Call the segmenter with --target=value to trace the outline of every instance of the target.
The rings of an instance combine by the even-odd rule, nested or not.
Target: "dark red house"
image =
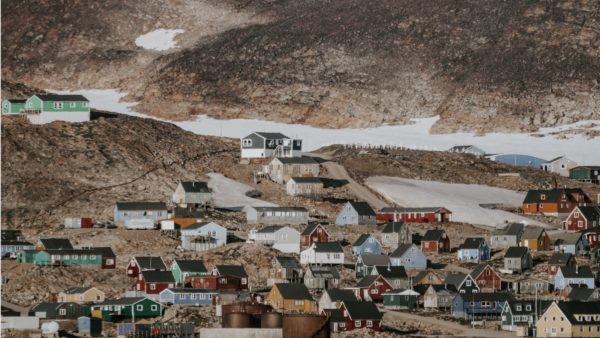
[[[227,290],[232,291],[236,291],[240,290],[247,289],[247,283],[243,286],[241,278],[234,276],[223,275],[219,276],[214,276],[194,276],[186,278],[184,284],[187,287],[205,289]]]
[[[337,327],[339,331],[350,331],[355,329],[368,328],[377,331],[382,331],[381,323],[382,315],[374,302],[348,301],[342,301],[339,307],[342,317],[342,321],[338,323]]]
[[[313,243],[318,242],[329,242],[330,236],[328,232],[325,229],[323,225],[317,223],[313,223],[308,225],[301,234],[301,247],[310,247]]]
[[[594,206],[576,206],[567,217],[565,224],[565,230],[572,231],[579,231],[594,228],[600,225],[600,207]]]
[[[421,249],[424,253],[427,252],[432,252],[436,253],[443,252],[450,252],[450,240],[447,234],[444,230],[440,229],[435,229],[433,230],[428,230],[421,239]]]
[[[96,250],[100,252],[102,256],[102,266],[101,264],[102,269],[112,269],[116,268],[116,256],[113,251],[112,248],[108,247],[94,247],[93,250]]]
[[[499,274],[488,264],[479,264],[471,271],[470,275],[475,281],[479,287],[481,292],[492,292],[501,290],[501,279]]]
[[[167,271],[167,267],[161,257],[155,256],[135,256],[131,258],[131,259],[127,267],[127,276],[132,277],[138,277],[140,271]]]
[[[595,249],[598,242],[598,235],[600,232],[600,226],[595,226],[597,227],[587,229],[581,231],[586,238],[589,244],[591,251],[591,249]]]
[[[423,223],[446,222],[450,222],[452,219],[452,212],[446,208],[440,207],[403,208],[397,207],[387,207],[381,209],[376,215],[376,219],[378,223],[396,222],[401,221],[408,223]]]
[[[173,275],[170,271],[142,271],[138,276],[134,284],[134,290],[148,294],[158,294],[162,291],[166,289],[175,287],[176,283],[175,279]]]
[[[384,293],[393,289],[392,284],[388,281],[381,275],[370,275],[364,277],[357,283],[356,287],[347,288],[353,290],[357,299],[360,299],[364,301],[383,301],[383,293]]]

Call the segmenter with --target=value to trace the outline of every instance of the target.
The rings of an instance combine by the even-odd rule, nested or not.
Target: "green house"
[[[145,297],[127,297],[114,300],[108,300],[104,302],[92,305],[91,308],[93,317],[100,318],[106,321],[116,321],[127,318],[137,319],[138,318],[144,318],[157,317],[162,315],[162,309],[161,304]]]
[[[597,184],[600,183],[600,178],[599,180],[600,172],[600,166],[579,166],[574,168],[570,169],[569,173],[569,177],[572,179],[585,182],[589,182]]]
[[[45,251],[28,250],[24,250],[17,254],[17,262],[22,263],[32,263],[38,265],[51,265],[52,263],[50,255]]]
[[[172,264],[170,269],[174,277],[177,284],[182,285],[187,277],[198,276],[206,276],[210,274],[207,270],[202,260],[186,260],[176,259]]]
[[[90,120],[90,113],[89,100],[81,95],[38,94],[40,95],[34,95],[27,99],[22,112],[25,113],[30,122],[34,124],[39,124],[48,123],[53,121],[82,122]]]
[[[409,289],[394,289],[383,293],[383,304],[386,309],[395,310],[401,310],[403,309],[412,310],[417,308],[419,293],[413,290]]]
[[[17,256],[17,261],[23,263],[32,263],[36,265],[54,265],[77,266],[89,266],[102,267],[102,253],[96,250],[88,249],[51,249],[49,250],[40,250],[42,251],[29,250],[21,251]]]
[[[2,101],[2,114],[10,115],[11,114],[19,114],[21,111],[25,106],[26,100],[6,99]]]

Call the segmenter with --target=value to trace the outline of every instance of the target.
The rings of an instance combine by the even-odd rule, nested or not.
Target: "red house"
[[[364,277],[358,282],[356,287],[347,288],[353,290],[357,299],[360,299],[364,301],[383,301],[383,293],[384,293],[393,289],[392,284],[386,280],[383,276],[379,275],[370,275]]]
[[[93,249],[98,251],[101,253],[102,257],[102,263],[101,268],[104,269],[112,269],[116,268],[116,256],[110,247],[94,247]]]
[[[368,328],[377,331],[382,331],[381,322],[382,316],[374,302],[348,301],[342,301],[339,307],[339,311],[341,312],[341,322],[337,323],[337,327],[339,331],[350,331],[355,329]]]
[[[224,275],[219,276],[194,276],[186,278],[184,284],[187,287],[203,289],[211,289],[222,290],[237,291],[247,289],[247,283],[244,285],[239,277]]]
[[[498,273],[488,264],[478,264],[469,275],[475,280],[481,292],[490,292],[499,291],[501,288],[501,279]]]
[[[597,227],[600,223],[600,207],[594,206],[576,206],[571,212],[568,216],[565,222],[565,230],[572,231],[579,231]]]
[[[443,252],[450,252],[450,240],[445,231],[441,229],[436,229],[434,230],[428,230],[421,239],[421,249],[424,253],[427,252],[432,252],[436,253]]]
[[[452,218],[452,212],[446,208],[440,207],[405,208],[393,207],[387,207],[381,209],[376,215],[376,219],[378,223],[396,222],[401,221],[408,223],[422,223],[445,222],[450,222]]]
[[[161,257],[153,256],[135,256],[131,258],[131,259],[127,267],[127,276],[132,277],[137,277],[141,271],[167,271],[167,267]]]
[[[598,241],[598,233],[600,233],[600,226],[595,226],[597,227],[587,229],[580,232],[586,237],[590,247],[590,250],[595,249]]]
[[[138,276],[134,284],[135,291],[143,292],[147,294],[158,294],[165,289],[175,287],[176,282],[173,274],[169,271],[142,271]]]
[[[310,247],[313,243],[318,242],[329,242],[330,235],[321,224],[315,223],[308,225],[301,234],[301,247]]]

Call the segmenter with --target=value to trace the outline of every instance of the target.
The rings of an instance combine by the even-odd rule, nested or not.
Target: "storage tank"
[[[283,337],[290,338],[330,338],[330,319],[326,316],[306,314],[287,314],[283,316]]]
[[[247,313],[237,312],[234,312],[223,315],[223,319],[222,328],[247,328],[251,327],[251,315]]]
[[[282,328],[282,314],[281,314],[277,312],[270,312],[262,314],[261,319],[261,328]]]

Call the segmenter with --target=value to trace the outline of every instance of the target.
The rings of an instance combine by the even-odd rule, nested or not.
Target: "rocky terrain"
[[[141,112],[176,119],[188,119],[199,113],[224,118],[256,118],[331,127],[366,126],[405,122],[411,117],[442,116],[432,131],[532,131],[542,127],[600,118],[600,4],[592,0],[557,0],[544,2],[502,1],[439,1],[435,3],[409,0],[366,3],[357,0],[321,1],[243,1],[183,0],[166,3],[156,0],[142,2],[109,0],[91,4],[67,0],[2,1],[2,79],[52,89],[113,88],[128,91],[130,100],[141,102],[136,109]],[[159,28],[184,29],[176,38],[179,47],[163,52],[143,49],[134,44],[136,37]]]

